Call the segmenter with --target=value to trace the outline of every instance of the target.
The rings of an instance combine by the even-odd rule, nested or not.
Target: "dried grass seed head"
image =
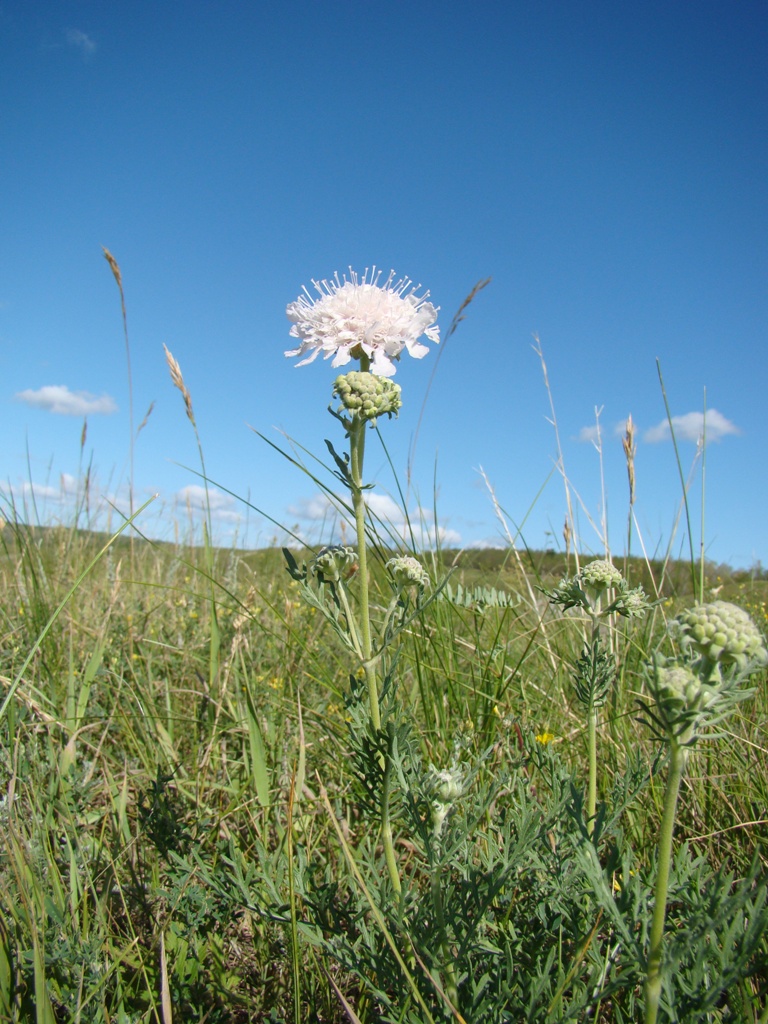
[[[193,426],[196,426],[192,403],[191,396],[185,384],[179,363],[174,357],[165,344],[163,346],[172,382],[182,394],[185,405],[186,413]]]

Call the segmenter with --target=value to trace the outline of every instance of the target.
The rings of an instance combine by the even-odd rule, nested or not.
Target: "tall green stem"
[[[365,422],[355,417],[350,432],[350,473],[353,508],[355,519],[358,554],[360,586],[360,608],[362,652],[364,660],[364,668],[368,689],[371,720],[374,729],[377,733],[381,727],[378,691],[375,670],[370,663],[372,648],[370,623],[366,533],[366,512],[363,491],[363,471],[365,440]]]
[[[393,760],[392,755],[392,749],[394,742],[394,724],[390,722],[387,729],[388,737],[387,752],[384,770],[384,776],[382,788],[381,811],[382,822],[381,827],[382,838],[387,866],[393,888],[399,897],[401,893],[401,885],[394,848],[389,809]]]
[[[381,730],[381,718],[375,666],[371,663],[372,647],[369,601],[369,580],[367,562],[366,509],[363,491],[364,483],[363,475],[366,421],[354,415],[350,431],[350,473],[352,504],[355,518],[360,584],[360,637],[364,669],[368,691],[371,723],[374,733],[378,734]],[[392,766],[392,744],[395,738],[390,731],[383,767],[384,771],[381,798],[381,833],[387,867],[394,891],[399,895],[402,891],[394,848],[389,812]],[[361,371],[369,371],[369,360],[363,355],[361,359]]]
[[[596,814],[597,794],[597,721],[598,711],[593,705],[588,711],[587,731],[588,747],[588,781],[587,804],[587,827],[589,835],[593,835]]]
[[[592,694],[592,700],[588,709],[587,730],[588,752],[587,824],[588,835],[592,836],[595,823],[597,799],[597,728],[598,710],[594,703],[594,694]],[[592,622],[591,643],[591,650],[599,638],[600,627],[599,620],[601,609],[601,598],[599,594],[595,599],[594,607],[591,613]]]
[[[437,870],[433,865],[431,872],[431,893],[436,920],[438,928],[446,980],[446,990],[448,997],[454,1008],[458,1009],[458,990],[453,961],[453,955],[448,944],[447,933],[439,874]]]
[[[662,985],[662,967],[663,937],[671,862],[676,808],[680,787],[688,756],[688,749],[672,739],[669,773],[667,782],[659,840],[659,854],[648,962],[645,985],[645,1013],[644,1024],[656,1024]]]

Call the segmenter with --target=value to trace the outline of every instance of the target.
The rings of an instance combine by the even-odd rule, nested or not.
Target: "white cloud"
[[[509,542],[500,537],[496,536],[497,537],[482,538],[469,542],[467,546],[469,549],[480,550],[504,550],[509,547]]]
[[[440,547],[447,548],[459,548],[463,546],[461,534],[457,531],[439,524],[436,531],[433,523],[420,522],[411,522],[416,548],[434,548],[439,540]],[[410,543],[412,536],[404,524],[400,531],[400,535],[406,543]]]
[[[206,508],[206,502],[210,504],[211,509],[231,506],[233,502],[232,496],[225,495],[212,488],[208,490],[207,497],[205,487],[201,485],[189,485],[178,490],[175,496],[177,504],[182,504],[193,508],[202,509]]]
[[[672,417],[672,424],[676,439],[688,440],[698,443],[704,433],[704,414],[700,412],[691,412],[683,415]],[[741,433],[740,429],[715,409],[709,409],[706,413],[706,438],[707,442],[718,441],[728,434],[737,435]],[[670,439],[670,426],[668,420],[664,420],[656,426],[646,431],[643,438],[646,442],[654,443]]]
[[[49,485],[43,485],[32,482],[24,481],[18,489],[18,494],[23,498],[31,498],[37,501],[48,500],[56,502],[62,501],[65,496],[63,491]],[[13,488],[14,494],[16,494],[16,488]]]
[[[10,495],[14,501],[24,502],[28,499],[43,502],[64,503],[80,494],[85,485],[84,481],[80,481],[75,477],[66,473],[62,473],[59,479],[59,487],[28,481],[23,481],[18,485],[10,485]]]
[[[296,503],[289,505],[287,509],[289,516],[302,520],[314,522],[322,522],[336,515],[336,510],[328,497],[322,494],[318,493],[309,498],[302,498]]]
[[[176,492],[175,501],[177,506],[183,506],[192,512],[204,512],[209,506],[212,519],[221,522],[240,522],[242,515],[237,509],[235,499],[230,495],[221,492],[213,488],[209,488],[207,498],[205,487],[201,485],[189,485]]]
[[[79,483],[77,478],[67,473],[62,473],[60,479],[60,488],[63,493],[72,495],[77,494],[79,487]]]
[[[417,505],[409,510],[407,516],[390,495],[368,492],[366,496],[366,502],[372,516],[399,537],[410,542],[412,535],[418,546],[429,546],[435,544],[436,536],[445,544],[452,545],[460,543],[460,534],[441,525],[435,531],[434,516],[432,511]]]
[[[366,503],[372,514],[381,520],[386,523],[403,523],[405,518],[402,511],[395,501],[388,494],[380,494],[371,492],[366,495]]]
[[[597,444],[598,442],[598,426],[595,424],[582,427],[575,439],[579,442]],[[627,420],[622,420],[614,424],[613,428],[606,429],[604,428],[599,431],[604,440],[606,436],[619,437],[623,437],[626,432],[626,428]]]
[[[84,57],[90,56],[95,52],[97,47],[95,41],[86,33],[79,29],[72,28],[66,31],[66,40],[68,44],[80,50]]]
[[[583,443],[596,443],[598,439],[598,429],[596,425],[589,426],[586,426],[581,428],[576,438],[577,441]]]
[[[434,546],[437,535],[441,544],[448,546],[460,546],[461,534],[439,523],[436,532],[433,515],[430,511],[418,506],[410,511],[407,518],[395,501],[387,494],[367,492],[365,498],[369,511],[375,521],[382,524],[381,533],[384,538],[388,529],[395,536],[409,542],[413,536],[417,545],[423,547]],[[343,517],[354,534],[353,520],[334,506],[327,496],[318,493],[289,506],[287,510],[288,514],[303,522],[322,525]],[[351,536],[348,528],[345,536]],[[300,534],[303,538],[306,534],[300,530]]]
[[[14,397],[25,404],[57,414],[82,417],[88,415],[113,413],[118,410],[115,402],[109,395],[95,396],[85,391],[70,391],[66,385],[46,385],[37,390],[28,389],[17,393]]]

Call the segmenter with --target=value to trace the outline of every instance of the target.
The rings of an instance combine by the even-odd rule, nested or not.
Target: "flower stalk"
[[[432,798],[431,803],[432,815],[433,843],[439,851],[442,843],[442,831],[446,820],[453,806],[461,797],[464,791],[464,779],[461,767],[455,763],[451,768],[439,771],[430,765]],[[458,986],[454,964],[454,956],[449,945],[442,895],[440,865],[433,861],[430,866],[430,892],[438,931],[446,982],[446,993],[454,1009],[459,1006]]]
[[[587,725],[588,766],[587,813],[587,828],[590,836],[593,834],[597,807],[597,730],[598,712],[596,706],[591,706],[588,712]]]
[[[349,424],[350,454],[350,486],[356,533],[359,570],[360,620],[360,643],[368,694],[370,718],[372,729],[377,735],[381,730],[381,718],[376,668],[372,661],[373,648],[370,617],[369,578],[367,559],[366,512],[363,471],[364,464],[366,419],[355,411]],[[387,868],[394,891],[399,895],[402,889],[394,847],[389,810],[390,804],[392,765],[391,737],[390,735],[384,760],[381,799],[381,834]],[[369,359],[363,352],[360,359],[362,372],[367,372]]]
[[[453,962],[454,958],[448,942],[446,925],[440,881],[440,877],[437,867],[432,867],[430,880],[431,894],[436,921],[438,928],[446,982],[446,993],[453,1007],[457,1009],[459,1002],[457,980]]]
[[[597,807],[597,736],[598,708],[601,702],[601,694],[596,692],[596,687],[591,685],[587,708],[588,783],[587,792],[587,826],[590,837],[593,834]],[[602,599],[602,592],[596,591],[593,603],[587,610],[591,621],[591,637],[590,650],[594,655],[592,660],[596,661],[600,651],[600,622]]]
[[[390,802],[393,762],[394,724],[390,722],[387,727],[387,751],[384,768],[381,803],[381,833],[387,867],[393,889],[399,898],[402,890],[394,847],[390,815]]]
[[[391,414],[399,409],[399,388],[395,385],[374,387],[366,379],[369,375],[370,359],[362,349],[359,354],[360,372],[347,375],[353,382],[339,378],[335,386],[335,393],[341,395],[350,418],[342,418],[348,433],[350,444],[349,482],[356,531],[359,580],[360,610],[360,650],[367,688],[371,726],[375,734],[381,733],[381,716],[376,668],[372,658],[373,650],[370,609],[366,527],[366,505],[364,495],[364,464],[366,427],[369,421],[375,422],[375,417],[385,412]],[[392,779],[392,747],[394,737],[388,725],[387,749],[383,759],[383,778],[380,807],[381,821],[381,835],[387,869],[393,889],[399,897],[402,889],[394,846],[390,816],[390,802]],[[366,400],[361,404],[361,393]]]
[[[680,788],[690,749],[673,740],[671,744],[669,769],[659,836],[659,854],[647,969],[645,985],[645,1013],[644,1024],[656,1024],[662,986],[662,962],[664,927],[665,922],[676,810]]]
[[[659,854],[644,992],[645,996],[644,1024],[656,1024],[662,991],[664,931],[677,804],[682,780],[690,752],[708,728],[718,724],[751,692],[742,685],[753,671],[768,664],[768,654],[761,633],[743,609],[722,601],[683,610],[670,625],[670,632],[680,643],[684,655],[669,662],[658,654],[648,677],[648,685],[655,702],[653,706],[643,705],[656,733],[668,743],[670,754],[669,770],[659,835]]]
[[[355,524],[359,565],[361,650],[368,691],[371,722],[375,733],[381,729],[381,722],[378,691],[375,668],[371,663],[372,651],[369,599],[369,581],[367,561],[366,522],[366,509],[363,491],[363,470],[365,447],[365,432],[366,422],[355,415],[350,426],[350,486]]]
[[[590,836],[594,833],[597,807],[597,732],[599,709],[605,705],[617,672],[616,659],[610,642],[603,639],[603,625],[614,613],[629,618],[643,615],[648,607],[645,595],[641,587],[631,590],[621,574],[610,561],[599,559],[588,564],[573,578],[566,577],[555,590],[545,592],[551,603],[559,605],[565,610],[576,606],[585,613],[591,626],[581,656],[576,663],[574,677],[577,697],[586,711],[587,729],[588,773],[586,799],[587,830]]]
[[[347,629],[340,629],[333,609],[329,615],[343,640],[357,655],[366,679],[371,730],[378,742],[382,737],[381,712],[370,613],[364,465],[366,425],[375,425],[377,417],[396,415],[401,405],[400,388],[388,379],[396,372],[396,363],[404,351],[415,358],[422,358],[430,349],[418,340],[423,336],[434,343],[438,342],[437,310],[407,277],[395,281],[394,271],[380,284],[381,272],[375,267],[359,276],[350,268],[348,277],[312,282],[319,297],[313,298],[307,290],[285,309],[292,326],[289,334],[300,341],[298,347],[284,354],[301,357],[297,365],[309,364],[320,354],[337,368],[357,359],[360,367],[335,379],[333,394],[342,404],[330,412],[344,425],[350,446],[348,460],[337,455],[329,443],[340,477],[350,490],[357,543],[357,569],[359,573],[359,627],[353,618],[345,592],[346,550],[330,549],[317,557],[316,578],[330,586],[337,607],[343,606]],[[395,893],[402,893],[392,833],[390,809],[393,770],[394,724],[387,722],[386,746],[379,761],[383,773],[380,798],[381,834],[387,868]],[[385,618],[384,638],[397,601]],[[416,571],[410,566],[399,566],[401,574]],[[408,582],[399,580],[400,591]]]

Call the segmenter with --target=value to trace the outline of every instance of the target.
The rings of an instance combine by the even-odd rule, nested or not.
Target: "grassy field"
[[[421,558],[432,583],[423,609],[413,600],[396,639],[382,732],[396,737],[391,820],[403,891],[396,899],[387,875],[380,837],[377,748],[364,720],[354,657],[340,646],[330,619],[302,599],[303,584],[289,577],[281,551],[243,552],[132,542],[65,528],[31,528],[10,520],[0,533],[0,676],[6,697],[2,720],[2,845],[0,849],[0,1020],[109,1021],[642,1020],[642,950],[647,938],[665,774],[664,747],[637,718],[645,663],[664,638],[667,619],[692,603],[690,567],[631,563],[624,570],[632,586],[642,581],[655,602],[646,617],[609,623],[619,670],[599,719],[598,828],[588,836],[581,802],[588,765],[585,716],[574,687],[574,667],[583,639],[583,616],[556,608],[541,591],[577,569],[557,553],[437,552]],[[768,836],[767,697],[764,672],[751,680],[757,691],[722,725],[722,738],[695,746],[681,792],[668,924],[674,939],[669,1020],[766,1021],[768,970],[764,864]],[[739,603],[765,630],[768,581],[713,568],[704,594]],[[393,596],[384,564],[392,553],[371,545],[371,616],[381,619]],[[437,773],[452,769],[461,780],[438,840],[431,826]],[[707,1004],[693,997],[702,984],[713,995]],[[444,890],[439,904],[430,897],[436,877]],[[297,566],[314,553],[293,552]]]
[[[288,307],[302,355],[343,353],[361,364],[333,384],[344,449],[328,446],[334,501],[356,542],[317,550],[225,550],[212,548],[210,507],[202,544],[158,544],[132,534],[129,522],[112,536],[64,526],[36,526],[6,499],[0,536],[0,1021],[171,1024],[177,1021],[514,1024],[531,1022],[768,1024],[768,651],[768,577],[695,562],[687,562],[581,558],[570,515],[565,554],[510,546],[504,551],[419,551],[367,511],[364,450],[369,427],[400,409],[400,388],[369,371],[371,357],[386,367],[423,333],[432,337],[434,308],[395,285],[355,279]],[[178,363],[166,349],[169,370],[198,443],[202,479],[208,479],[192,403]],[[120,292],[130,389],[130,350],[120,267],[104,250]],[[630,418],[625,439],[632,519],[634,440]],[[463,303],[442,341],[449,340],[483,281]],[[360,338],[380,337],[366,352],[348,331],[359,320]]]

